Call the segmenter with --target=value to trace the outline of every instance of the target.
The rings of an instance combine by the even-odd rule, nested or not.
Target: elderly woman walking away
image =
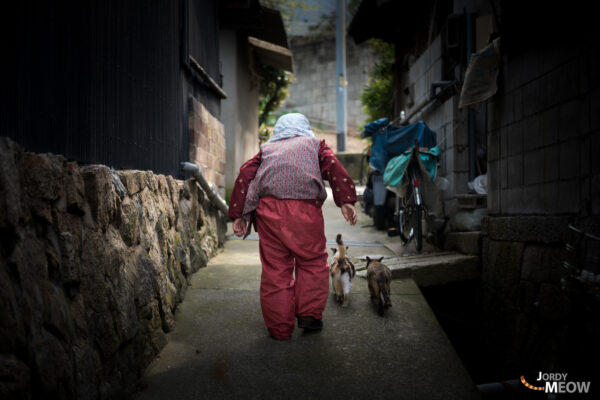
[[[354,183],[331,149],[322,141],[315,137],[305,116],[297,113],[281,116],[276,123],[273,137],[261,147],[259,153],[242,165],[230,199],[229,216],[233,221],[233,231],[238,236],[247,236],[253,224],[259,235],[259,246],[262,269],[260,296],[263,318],[271,337],[280,340],[290,339],[297,317],[299,329],[317,330],[322,328],[322,317],[329,291],[329,275],[323,217],[321,207],[327,196],[323,179],[329,180],[335,202],[348,222],[354,226],[357,217],[354,204],[357,200]]]

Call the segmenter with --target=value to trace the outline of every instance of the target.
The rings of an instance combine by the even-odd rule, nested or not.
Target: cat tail
[[[336,238],[336,242],[338,246],[339,258],[340,261],[344,259],[346,256],[346,248],[343,243],[341,234],[337,234]]]
[[[390,281],[386,275],[381,275],[378,283],[380,290],[380,297],[379,301],[380,307],[388,308],[391,307],[391,302],[389,290],[390,286]]]

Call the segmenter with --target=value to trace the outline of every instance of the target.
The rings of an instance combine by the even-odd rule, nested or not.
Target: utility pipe
[[[482,384],[477,385],[478,391],[482,393],[484,397],[488,395],[494,395],[498,393],[503,393],[507,391],[518,390],[523,386],[518,378],[514,380],[502,381]]]
[[[406,116],[402,121],[410,123],[410,120],[415,116],[420,113],[421,114],[425,113],[437,100],[436,89],[439,88],[443,91],[450,86],[455,85],[456,81],[437,81],[432,83],[430,87],[430,93],[429,98],[421,103]]]
[[[476,176],[476,152],[475,111],[471,106],[468,106],[468,143],[469,165],[469,173],[468,171],[469,181],[472,181]],[[474,15],[465,11],[466,21],[467,40],[466,47],[466,62],[468,67],[471,56],[475,51],[475,26]]]
[[[346,152],[347,126],[347,91],[346,68],[346,28],[345,17],[346,9],[345,0],[336,0],[336,79],[337,83],[336,86],[337,90],[336,97],[336,118],[337,140],[337,152]]]
[[[226,215],[228,215],[228,207],[225,201],[206,180],[202,174],[199,168],[196,164],[189,162],[182,162],[181,165],[182,170],[191,174],[200,185],[204,191],[207,195],[210,201],[222,212]]]

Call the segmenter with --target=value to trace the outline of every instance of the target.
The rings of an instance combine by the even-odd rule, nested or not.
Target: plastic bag
[[[487,194],[487,174],[483,174],[476,177],[473,181],[469,182],[468,181],[468,185],[469,189],[474,191],[478,194]]]

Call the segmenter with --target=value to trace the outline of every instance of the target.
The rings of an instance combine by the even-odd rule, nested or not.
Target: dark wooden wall
[[[187,126],[188,96],[193,93],[218,119],[220,111],[220,101],[211,91],[193,79],[182,63],[184,0],[60,0],[40,1],[21,2],[11,20],[8,36],[16,45],[9,60],[11,64],[4,76],[2,99],[3,112],[0,135],[12,137],[28,151],[58,153],[82,163],[101,163],[116,168],[150,169],[158,173],[180,176],[178,164],[188,158],[188,131]],[[196,1],[190,11],[197,22],[192,33],[195,49],[201,49],[203,66],[219,82],[218,23],[215,0]]]

